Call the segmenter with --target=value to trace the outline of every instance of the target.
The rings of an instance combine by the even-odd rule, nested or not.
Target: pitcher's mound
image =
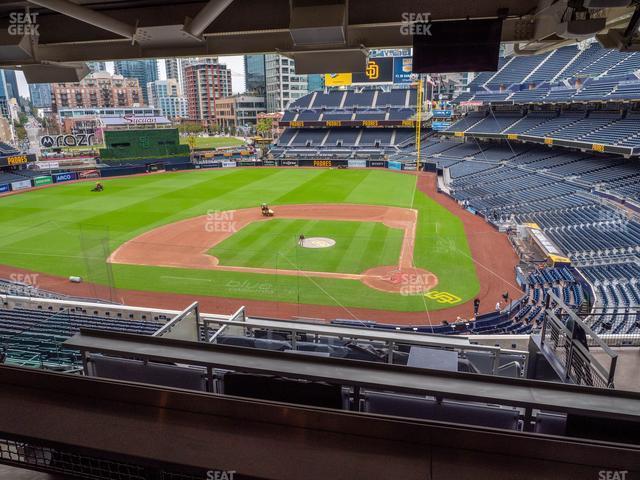
[[[333,239],[325,237],[309,237],[302,240],[301,245],[304,248],[318,249],[323,248],[328,248],[333,246],[337,243]]]
[[[432,272],[417,268],[402,268],[395,266],[383,266],[379,267],[375,267],[364,272],[363,283],[371,288],[387,292],[400,293],[406,295],[420,295],[434,288],[438,283],[438,278]]]

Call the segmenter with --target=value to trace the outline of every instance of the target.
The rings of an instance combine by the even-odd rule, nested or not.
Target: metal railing
[[[545,311],[540,338],[542,351],[546,356],[551,355],[551,363],[563,380],[580,385],[596,386],[602,388],[614,388],[614,380],[618,355],[586,324],[578,317],[574,311],[563,303],[561,299],[552,292],[547,292]],[[608,365],[603,365],[589,350],[590,345],[600,348],[609,360]],[[550,309],[552,301],[555,305]],[[559,308],[560,314],[555,313]]]

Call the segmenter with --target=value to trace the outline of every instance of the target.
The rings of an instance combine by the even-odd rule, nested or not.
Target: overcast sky
[[[224,56],[220,58],[220,62],[225,64],[232,70],[232,85],[234,94],[244,92],[245,85],[243,56]],[[29,93],[28,86],[23,73],[18,71],[17,76],[19,92],[22,97],[29,97]],[[163,61],[159,61],[159,75],[160,79],[166,79],[166,73]],[[107,70],[113,73],[113,62],[107,62]]]

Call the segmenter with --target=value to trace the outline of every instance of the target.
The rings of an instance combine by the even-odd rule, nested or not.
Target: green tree
[[[273,123],[273,118],[262,118],[257,121],[256,130],[261,136],[266,137],[270,137],[270,132],[272,131]]]

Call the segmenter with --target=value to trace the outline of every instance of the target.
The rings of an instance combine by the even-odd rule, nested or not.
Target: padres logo
[[[366,76],[371,80],[375,80],[379,78],[379,68],[378,64],[373,61],[369,61],[365,71]]]
[[[448,292],[438,291],[428,291],[424,296],[428,298],[442,304],[455,304],[461,301],[461,298],[453,294]]]

